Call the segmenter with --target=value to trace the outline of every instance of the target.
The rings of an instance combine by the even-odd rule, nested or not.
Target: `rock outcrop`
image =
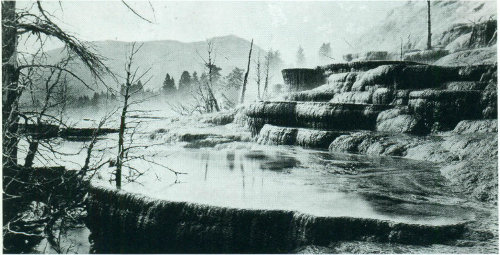
[[[445,66],[426,65],[409,62],[385,61],[365,61],[328,65],[315,69],[324,71],[327,83],[310,90],[292,93],[287,96],[285,101],[263,101],[255,103],[246,108],[247,121],[259,143],[277,145],[295,145],[314,148],[328,148],[332,152],[405,157],[412,159],[429,161],[441,164],[443,174],[457,190],[481,201],[496,202],[496,184],[497,140],[495,133],[497,129],[497,65]],[[475,164],[479,169],[472,171]]]
[[[436,49],[432,50],[428,50],[409,52],[405,54],[404,55],[404,60],[409,61],[414,61],[424,63],[432,63],[441,58],[449,54],[449,51],[444,49]]]
[[[298,91],[311,89],[316,87],[324,83],[325,76],[323,74],[322,70],[318,69],[300,68],[292,68],[290,69],[283,69],[282,73],[284,81],[287,86],[289,91]]]
[[[363,154],[377,156],[395,156],[418,160],[429,161],[439,164],[444,177],[448,179],[456,190],[478,200],[487,202],[496,203],[498,182],[497,171],[497,163],[498,143],[496,129],[496,120],[483,120],[479,121],[463,121],[459,123],[453,132],[449,132],[439,136],[418,136],[402,134],[363,131],[339,136],[330,145],[329,150],[333,152]]]
[[[273,126],[268,124],[266,124],[262,129],[259,134],[258,140],[257,142],[261,144],[274,145],[294,145],[301,146],[307,148],[327,149],[333,140],[341,135],[346,134],[346,132],[332,131],[308,129],[304,128],[297,128]]]
[[[250,105],[246,110],[253,133],[257,134],[265,124],[333,130],[373,130],[417,134],[427,134],[433,132],[452,130],[460,120],[475,120],[496,117],[496,65],[454,66],[438,66],[417,64],[410,62],[384,61],[364,61],[327,65],[313,70],[323,70],[327,83],[307,91],[290,93],[283,101],[263,101]]]
[[[251,105],[247,108],[246,113],[250,118],[252,129],[256,135],[265,124],[323,129],[349,130],[360,129],[372,130],[375,128],[377,116],[381,111],[386,110],[389,106],[366,104],[345,104],[309,102],[295,102],[284,101],[280,102],[262,102]]]
[[[426,130],[452,130],[458,122],[462,120],[473,120],[482,118],[482,113],[480,105],[481,92],[473,90],[463,91],[455,91],[443,90],[439,91],[435,90],[426,90],[422,91],[414,91],[409,94],[409,101],[408,103],[410,111],[419,119],[421,119],[424,123]]]
[[[467,120],[459,122],[453,131],[454,132],[458,134],[483,133],[497,133],[498,131],[498,121],[495,119],[491,119],[489,120]]]

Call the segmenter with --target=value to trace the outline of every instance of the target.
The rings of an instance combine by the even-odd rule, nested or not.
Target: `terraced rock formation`
[[[287,253],[306,245],[320,245],[325,246],[334,241],[357,241],[366,240],[406,244],[444,244],[461,237],[467,232],[465,223],[433,225],[402,223],[383,220],[347,217],[319,217],[286,210],[257,210],[228,208],[193,204],[185,202],[172,202],[152,199],[138,195],[100,188],[92,188],[89,206],[89,220],[87,224],[93,234],[89,237],[93,242],[93,250],[102,253]]]
[[[323,249],[327,252],[345,252],[352,245],[370,252],[373,247],[386,252],[393,247],[418,253],[429,247],[430,253],[438,251],[464,252],[466,246],[474,253],[485,247],[487,251],[497,251],[496,212],[498,176],[497,167],[498,142],[497,138],[496,65],[482,65],[462,67],[429,66],[408,62],[373,61],[324,66],[313,70],[322,70],[325,84],[309,90],[290,93],[285,99],[258,102],[243,108],[203,118],[201,132],[189,122],[178,121],[168,129],[158,129],[149,139],[161,139],[171,143],[186,143],[187,148],[211,148],[214,155],[218,145],[234,142],[249,143],[253,140],[261,144],[299,146],[323,150],[304,150],[319,153],[313,160],[292,158],[280,151],[281,159],[277,160],[257,150],[240,158],[232,152],[217,159],[215,169],[222,169],[226,159],[229,172],[209,172],[208,156],[191,157],[188,161],[207,160],[191,172],[195,181],[197,174],[206,182],[212,176],[221,184],[225,176],[232,181],[237,179],[234,174],[241,171],[243,192],[246,179],[255,179],[251,173],[270,174],[261,178],[261,183],[273,176],[280,182],[270,182],[271,193],[263,194],[263,202],[274,196],[270,203],[301,204],[304,200],[330,208],[344,208],[356,204],[352,196],[344,200],[318,200],[319,194],[331,199],[340,194],[357,193],[372,206],[374,212],[398,212],[405,215],[429,215],[447,219],[460,215],[460,220],[411,222],[404,217],[377,218],[372,214],[358,216],[330,213],[325,215],[303,212],[310,205],[306,203],[303,208],[291,209],[279,204],[279,208],[241,206],[236,200],[229,203],[202,203],[207,199],[201,195],[225,199],[234,192],[238,198],[253,194],[239,196],[233,186],[215,187],[228,193],[213,193],[212,186],[200,192],[181,186],[202,199],[187,199],[173,189],[157,189],[166,197],[155,197],[148,193],[142,195],[96,186],[90,192],[87,225],[91,232],[92,251],[102,253],[287,253]],[[361,154],[408,158],[365,157],[375,161],[396,160],[397,168],[383,161],[378,168],[359,160],[338,160],[337,156],[362,157],[348,154]],[[248,131],[236,132],[235,126],[245,125],[252,130],[253,139]],[[414,168],[404,163],[407,158],[425,166]],[[308,187],[314,187],[313,197],[304,196]],[[298,195],[290,192],[297,187],[303,188]],[[247,173],[244,169],[245,159],[250,165]],[[294,155],[303,156],[300,151],[294,151]],[[289,189],[277,189],[297,185]],[[281,147],[292,150],[299,148]]]
[[[427,134],[432,132],[452,130],[459,121],[495,118],[496,114],[496,65],[482,65],[462,67],[450,67],[415,64],[411,62],[383,61],[368,61],[331,65],[317,68],[323,70],[327,83],[310,90],[290,93],[283,101],[268,101],[255,103],[246,109],[246,114],[250,119],[250,124],[256,135],[265,124],[331,130],[368,130],[389,131],[398,133]]]
[[[497,65],[449,66],[424,65],[411,62],[383,61],[366,61],[330,65],[316,68],[324,72],[326,83],[310,90],[294,92],[286,96],[284,101],[261,101],[249,106],[245,111],[247,122],[259,143],[264,144],[296,145],[313,148],[328,149],[333,152],[395,156],[441,163],[443,175],[461,192],[481,201],[497,202],[497,153],[498,149],[497,128]]]

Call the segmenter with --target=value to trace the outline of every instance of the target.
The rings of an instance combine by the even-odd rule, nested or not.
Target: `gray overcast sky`
[[[255,1],[251,2],[205,1],[200,2],[190,1],[179,2],[175,1],[151,1],[154,13],[147,1],[127,1],[135,10],[145,17],[154,21],[153,25],[144,21],[131,13],[124,4],[118,1],[62,1],[62,9],[57,2],[44,2],[45,8],[53,11],[62,27],[77,35],[82,39],[91,41],[102,40],[137,41],[162,40],[177,40],[187,42],[204,40],[211,37],[232,34],[248,39],[254,38],[256,44],[264,48],[280,49],[287,61],[292,61],[299,44],[305,49],[306,56],[314,57],[322,42],[331,42],[334,53],[349,49],[343,38],[349,41],[379,22],[385,17],[388,10],[405,2],[401,1],[357,1],[299,2]],[[29,4],[25,2],[18,5]]]

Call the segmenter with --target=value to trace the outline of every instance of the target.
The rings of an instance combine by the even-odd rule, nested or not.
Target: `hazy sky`
[[[325,2],[313,1],[301,2],[239,1],[235,2],[205,1],[201,2],[189,1],[178,2],[174,1],[151,1],[152,9],[148,1],[126,1],[139,13],[154,22],[152,24],[142,20],[130,12],[124,4],[118,1],[62,1],[62,9],[57,2],[47,2],[43,4],[58,17],[57,22],[64,28],[77,35],[82,39],[91,41],[100,40],[138,41],[159,40],[177,40],[187,42],[204,40],[211,37],[232,34],[248,39],[254,38],[256,44],[264,48],[280,49],[287,61],[293,61],[299,44],[303,47],[307,57],[315,57],[322,42],[331,42],[334,53],[350,49],[344,40],[352,40],[361,33],[382,20],[389,9],[404,3],[403,1],[333,1]]]

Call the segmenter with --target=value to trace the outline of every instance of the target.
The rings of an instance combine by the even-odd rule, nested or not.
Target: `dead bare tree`
[[[246,87],[248,79],[248,75],[250,70],[250,66],[252,50],[253,46],[253,40],[252,38],[249,53],[247,68],[247,70],[245,74],[243,83],[241,91],[240,102],[240,104],[244,103],[244,100],[246,91]]]
[[[261,98],[261,92],[260,88],[261,86],[262,74],[261,65],[260,52],[257,58],[257,61],[255,61],[256,71],[256,77],[255,79],[257,87],[257,99],[260,100]]]
[[[61,236],[68,228],[82,223],[82,212],[85,206],[85,200],[91,180],[98,171],[106,163],[103,159],[91,161],[94,147],[100,129],[108,119],[109,115],[103,118],[94,132],[90,142],[87,146],[85,164],[79,171],[67,171],[62,167],[46,167],[42,169],[22,167],[31,171],[14,171],[7,169],[11,173],[4,173],[4,205],[8,212],[4,216],[5,221],[3,227],[4,245],[9,244],[8,250],[15,251],[21,247],[15,247],[17,239],[21,241],[46,238],[52,249],[59,253],[64,252],[61,242]],[[19,210],[19,206],[28,207],[28,210]]]
[[[64,95],[58,95],[58,90],[63,90],[66,85],[66,73],[60,69],[49,69],[48,73],[42,72],[37,80],[39,84],[33,84],[34,69],[32,67],[30,77],[21,77],[20,82],[28,91],[31,97],[32,109],[24,110],[20,110],[19,114],[25,123],[25,129],[32,125],[36,131],[30,135],[26,134],[25,136],[29,144],[29,148],[25,160],[25,167],[32,167],[34,162],[35,156],[38,151],[38,147],[40,143],[44,143],[48,135],[47,132],[50,132],[52,126],[67,126],[63,120],[64,106],[66,99]],[[65,68],[73,57],[69,56],[58,62],[57,67]],[[43,102],[39,105],[38,97],[43,97]]]
[[[122,3],[134,14],[141,19],[149,23],[154,23],[151,20],[138,13],[138,12],[127,3],[127,1],[121,0]],[[149,0],[148,2],[150,7],[153,12],[153,15],[155,12],[153,6]]]
[[[2,50],[3,54],[2,61],[2,90],[4,95],[2,104],[3,108],[2,114],[3,118],[3,167],[15,167],[17,164],[18,127],[19,117],[18,104],[24,89],[19,82],[20,77],[27,74],[26,69],[34,68],[45,69],[56,69],[61,70],[81,81],[85,86],[89,86],[69,70],[55,65],[41,63],[19,64],[18,60],[23,54],[17,51],[17,47],[19,38],[24,35],[35,35],[40,43],[40,51],[43,50],[44,37],[54,38],[64,43],[68,53],[74,53],[92,73],[96,77],[101,77],[102,74],[109,72],[109,70],[104,64],[102,58],[95,53],[86,45],[74,37],[65,32],[49,18],[50,14],[46,13],[40,1],[37,1],[34,8],[23,10],[16,9],[16,1],[2,1]]]
[[[130,53],[128,54],[127,61],[125,67],[125,81],[124,88],[121,95],[123,99],[123,104],[120,117],[119,137],[118,142],[118,152],[116,162],[115,178],[116,188],[121,190],[122,180],[122,170],[124,162],[126,150],[124,146],[124,142],[125,130],[127,127],[126,119],[128,111],[129,111],[130,103],[129,101],[133,93],[137,93],[137,91],[132,91],[132,86],[137,83],[140,79],[150,71],[148,70],[137,76],[137,73],[140,67],[136,67],[133,71],[132,66],[135,57],[139,50],[141,49],[142,45],[136,47],[136,43],[134,42],[131,47]]]
[[[65,153],[53,147],[52,143],[45,143],[41,137],[34,136],[28,137],[29,143],[24,166],[18,165],[19,142],[21,138],[19,127],[20,118],[35,125],[35,129],[51,121],[62,125],[62,117],[58,118],[52,111],[59,106],[61,117],[66,98],[57,96],[58,91],[64,93],[68,76],[92,91],[92,87],[63,64],[53,64],[46,61],[45,43],[49,37],[63,43],[66,56],[73,56],[89,69],[94,78],[102,83],[103,75],[112,74],[103,62],[104,58],[96,53],[88,43],[84,43],[62,29],[52,20],[54,16],[44,9],[41,1],[26,4],[27,8],[17,8],[17,1],[2,1],[2,110],[3,184],[4,220],[3,224],[4,250],[30,252],[26,240],[46,238],[57,252],[64,252],[58,244],[63,226],[81,220],[90,178],[103,163],[95,166],[90,160],[98,132],[94,132],[91,144],[87,148],[87,159],[81,171],[68,171],[61,167],[46,167],[42,169],[33,167],[35,157],[47,157],[46,153],[37,152],[44,147],[48,153]],[[18,44],[33,37],[35,38],[34,53],[18,51]],[[26,110],[20,106],[21,98],[28,91],[31,95],[32,103],[36,103],[36,108]],[[44,96],[40,97],[40,91],[34,94],[35,85],[42,85],[41,91]],[[21,240],[20,244],[15,240]]]
[[[214,73],[215,63],[214,48],[214,44],[212,41],[208,41],[207,44],[207,51],[208,59],[209,60],[205,61],[205,65],[208,70],[208,83],[206,83],[206,87],[208,94],[209,98],[208,103],[209,101],[209,108],[211,112],[212,110],[212,106],[216,111],[220,111],[219,105],[217,100],[214,95],[213,89]]]
[[[264,74],[265,78],[263,92],[263,98],[266,98],[269,84],[270,80],[270,70],[272,54],[271,50],[269,50],[266,54],[264,62]]]
[[[432,48],[431,39],[432,35],[431,30],[431,13],[430,4],[430,0],[427,0],[427,22],[428,24],[427,29],[428,27],[427,36],[427,50],[431,50]]]
[[[198,88],[195,88],[195,94],[202,100],[205,105],[205,109],[209,112],[216,111],[220,111],[219,103],[214,94],[214,84],[216,68],[215,62],[216,58],[214,41],[207,41],[207,57],[206,59],[197,52],[200,58],[204,63],[204,65],[207,70],[208,81],[200,81]]]
[[[142,44],[138,45],[135,42],[131,44],[130,52],[128,54],[125,69],[124,83],[121,90],[121,96],[123,100],[121,109],[120,120],[120,125],[118,135],[118,148],[116,161],[111,163],[116,167],[114,174],[114,181],[117,189],[121,189],[123,181],[123,169],[126,168],[129,170],[128,175],[125,176],[128,182],[134,182],[146,172],[136,168],[131,162],[139,160],[161,166],[175,174],[177,182],[178,175],[186,173],[177,171],[156,162],[147,155],[131,152],[135,149],[144,149],[158,144],[143,144],[139,143],[134,140],[136,134],[142,122],[141,120],[131,121],[127,120],[129,113],[136,112],[144,113],[144,111],[131,109],[131,107],[144,102],[150,99],[150,97],[144,98],[136,98],[143,90],[134,89],[134,85],[144,78],[145,82],[141,83],[146,86],[152,78],[149,77],[150,67],[144,71],[140,71],[140,66],[134,66],[134,59],[142,47]]]
[[[22,136],[19,131],[20,117],[27,124],[32,124],[35,131],[50,121],[63,125],[51,111],[63,102],[54,98],[55,90],[66,77],[70,76],[81,82],[85,86],[90,87],[66,67],[67,61],[58,64],[44,63],[45,56],[44,47],[47,38],[55,38],[64,44],[68,56],[76,56],[97,77],[109,71],[104,65],[101,58],[87,45],[62,30],[48,17],[52,16],[45,12],[40,1],[25,9],[16,9],[16,1],[3,1],[2,6],[2,43],[3,53],[2,64],[3,118],[2,122],[3,130],[3,202],[7,212],[4,215],[3,235],[10,248],[17,249],[21,247],[15,245],[16,241],[25,238],[47,236],[50,242],[54,241],[52,227],[63,217],[74,217],[76,205],[82,207],[84,194],[80,192],[86,182],[61,168],[47,167],[42,171],[32,167],[37,155],[47,161],[49,155],[36,154],[42,148],[53,154],[61,154],[65,152],[58,151],[51,142],[44,141],[41,133],[25,136],[29,144],[24,166],[18,165],[19,142]],[[20,52],[17,48],[20,40],[34,36],[39,44],[37,50],[33,53]],[[28,90],[35,103],[31,109],[20,108],[21,97]],[[34,213],[33,204],[40,205],[43,209],[37,217],[25,217],[24,213]],[[42,84],[41,93],[32,93],[39,89]],[[66,198],[68,194],[73,195],[70,201]],[[37,99],[42,95],[42,103]]]
[[[221,110],[222,106],[216,96],[216,89],[218,82],[219,75],[218,73],[220,69],[215,65],[216,58],[214,42],[210,41],[207,41],[207,58],[203,57],[198,51],[197,53],[202,61],[206,71],[198,82],[192,85],[188,95],[190,96],[189,100],[183,102],[173,103],[169,103],[172,110],[182,115],[190,115],[194,113],[208,113]],[[223,92],[222,95],[217,95],[224,98]]]
[[[403,40],[401,36],[400,39],[400,61],[403,61]]]

